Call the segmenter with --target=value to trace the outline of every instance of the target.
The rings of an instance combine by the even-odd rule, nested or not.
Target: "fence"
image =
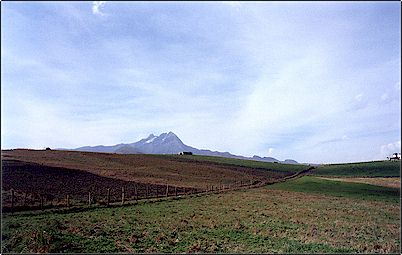
[[[205,193],[220,192],[242,188],[263,185],[267,183],[260,180],[251,180],[249,181],[240,181],[232,183],[222,183],[218,185],[206,185],[204,189],[187,187],[172,186],[168,184],[164,185],[153,185],[149,184],[141,185],[136,185],[130,188],[123,186],[119,189],[115,188],[104,188],[100,190],[95,188],[90,189],[85,193],[76,194],[72,193],[62,194],[56,192],[48,193],[32,193],[11,189],[7,191],[2,191],[3,207],[3,212],[11,212],[29,210],[42,210],[54,208],[67,208],[77,206],[109,205],[118,203],[123,204],[130,202],[163,197],[174,197]]]

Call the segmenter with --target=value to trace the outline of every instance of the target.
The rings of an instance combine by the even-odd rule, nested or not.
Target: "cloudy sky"
[[[188,145],[247,156],[271,156],[281,160],[289,158],[302,162],[330,163],[375,160],[382,159],[401,148],[401,8],[400,2],[333,2],[307,3],[262,2],[256,3],[233,2],[43,2],[3,2],[1,8],[1,149],[22,147],[41,149],[45,147],[73,148],[86,145],[107,145],[134,142],[149,135],[173,131]]]

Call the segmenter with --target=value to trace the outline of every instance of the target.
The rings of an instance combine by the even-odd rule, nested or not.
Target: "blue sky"
[[[2,148],[72,148],[88,145],[109,145],[133,142],[150,135],[173,131],[188,145],[247,156],[270,156],[283,160],[289,158],[302,162],[328,163],[361,161],[382,159],[401,148],[401,7],[399,2],[323,2],[317,3],[275,2],[3,2],[1,7],[1,128]]]

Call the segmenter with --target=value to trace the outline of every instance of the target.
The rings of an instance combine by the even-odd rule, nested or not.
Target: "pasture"
[[[353,183],[341,181],[327,180],[309,176],[303,176],[303,177],[293,180],[276,184],[277,185],[268,186],[269,189],[276,189],[299,192],[311,193],[327,195],[339,197],[349,197],[364,200],[371,200],[398,203],[400,199],[400,189],[396,188],[386,187],[360,183]]]
[[[104,252],[155,253],[191,253],[195,252],[212,253],[398,253],[400,249],[400,188],[333,180],[329,178],[357,179],[349,172],[363,176],[380,175],[382,166],[386,176],[398,174],[399,166],[388,162],[323,166],[313,169],[304,176],[260,187],[214,192],[167,198],[133,201],[122,206],[118,203],[107,205],[82,203],[67,209],[26,211],[10,213],[3,210],[2,227],[2,253],[43,252],[100,253]],[[7,151],[2,154],[3,194],[12,188],[21,193],[32,191],[57,194],[54,203],[68,194],[77,194],[76,199],[85,201],[88,189],[98,197],[102,197],[106,188],[113,188],[112,198],[119,202],[121,185],[126,187],[127,196],[133,196],[133,189],[142,185],[152,186],[156,196],[166,193],[166,183],[185,192],[189,190],[200,191],[207,185],[233,184],[243,181],[257,181],[261,184],[281,180],[309,167],[301,165],[287,165],[199,156],[147,155],[124,155],[55,151]],[[383,183],[391,178],[381,178]]]
[[[339,164],[321,165],[314,171],[313,175],[322,176],[333,176],[356,177],[400,177],[401,166],[400,161],[374,161],[372,162],[363,162],[343,164]]]
[[[209,162],[223,164],[229,166],[239,166],[257,169],[262,169],[271,171],[275,171],[287,173],[295,173],[303,170],[309,167],[308,166],[299,164],[285,164],[266,162],[251,160],[247,160],[232,158],[209,156],[194,155],[190,156],[184,155],[180,156],[174,155],[164,155],[162,156],[181,160],[186,160],[190,162]]]
[[[321,190],[302,192],[284,189],[283,183],[260,188],[235,191],[219,194],[213,194],[197,197],[112,208],[99,208],[78,212],[45,213],[33,215],[20,213],[3,215],[3,252],[154,252],[234,252],[269,253],[371,253],[375,252],[386,253],[395,253],[399,251],[400,245],[399,233],[400,227],[399,204],[396,193],[385,193],[383,199],[363,199],[371,194],[350,195],[355,192],[365,192],[358,187],[355,189],[347,188],[340,197],[338,193],[320,194]],[[303,187],[303,183],[291,179],[292,187]]]
[[[331,180],[348,182],[361,183],[369,184],[378,186],[382,186],[394,188],[400,188],[401,184],[401,181],[399,177],[388,177],[384,178],[378,177],[350,177],[347,178],[343,177],[320,177],[318,178],[324,179]]]

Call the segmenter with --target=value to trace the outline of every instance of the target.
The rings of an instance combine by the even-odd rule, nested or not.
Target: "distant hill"
[[[283,162],[283,163],[288,164],[298,164],[298,162],[294,160],[290,159],[285,159]]]
[[[73,150],[81,151],[110,153],[131,154],[176,154],[183,151],[191,151],[194,155],[215,156],[259,161],[268,162],[273,162],[289,164],[298,164],[296,160],[287,159],[283,161],[270,157],[262,157],[255,155],[252,157],[246,157],[232,154],[228,152],[221,152],[194,148],[183,143],[177,135],[172,132],[164,133],[158,136],[151,134],[147,137],[136,142],[127,144],[119,144],[111,146],[105,146],[101,145],[95,146],[87,146],[74,149]]]

